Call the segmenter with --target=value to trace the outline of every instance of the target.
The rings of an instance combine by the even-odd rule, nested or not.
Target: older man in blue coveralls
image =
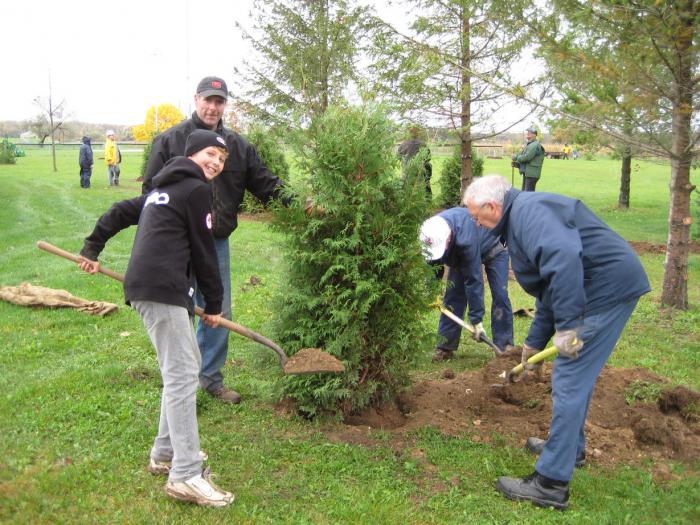
[[[538,505],[564,509],[568,506],[569,492],[568,485],[576,465],[581,466],[585,460],[584,426],[594,386],[603,366],[609,357],[640,297],[650,291],[649,282],[640,261],[627,242],[605,224],[579,200],[548,193],[522,192],[513,188],[501,176],[491,175],[477,180],[466,189],[464,202],[473,218],[506,241],[515,277],[525,291],[536,298],[536,314],[524,345],[523,358],[544,349],[551,337],[558,351],[552,374],[552,416],[548,440],[528,438],[527,449],[540,455],[532,474],[524,478],[500,477],[496,488],[510,499],[530,501]]]
[[[465,208],[456,207],[444,211],[426,220],[421,227],[420,234],[426,260],[434,264],[448,265],[447,286],[443,304],[458,317],[463,318],[468,303],[469,309],[469,321],[474,329],[473,338],[478,341],[485,333],[482,322],[485,311],[484,304],[484,287],[481,266],[484,265],[492,296],[491,315],[491,326],[494,344],[506,352],[513,344],[513,317],[507,289],[508,281],[508,252],[495,236],[486,229],[477,226]],[[438,340],[433,360],[438,361],[450,359],[459,345],[462,327],[444,315],[440,316],[438,330]]]

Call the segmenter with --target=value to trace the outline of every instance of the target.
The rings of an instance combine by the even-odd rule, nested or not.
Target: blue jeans
[[[505,346],[513,344],[513,317],[511,304],[508,295],[508,251],[502,251],[491,260],[483,262],[492,297],[491,312],[491,329],[493,341],[502,351]],[[454,314],[463,319],[467,304],[467,294],[465,280],[461,270],[450,266],[448,273],[448,283],[443,302],[447,309],[451,310]],[[458,349],[462,327],[444,315],[441,314],[438,329],[438,341],[437,348],[453,351]]]
[[[610,355],[639,299],[634,299],[615,306],[601,313],[585,317],[583,326],[578,336],[585,342],[576,360],[560,356],[555,359],[552,375],[552,417],[548,439],[536,465],[537,472],[552,479],[569,482],[573,474],[576,457],[584,452],[585,448],[584,426],[595,383],[602,369]]]
[[[92,173],[92,168],[81,168],[80,171],[80,184],[82,188],[90,188],[90,180]]]
[[[116,165],[108,165],[108,169],[107,174],[108,182],[110,186],[115,185],[119,185],[119,181],[120,169],[118,164]]]
[[[158,431],[149,456],[158,461],[173,461],[169,476],[169,482],[182,482],[201,473],[202,460],[199,455],[200,445],[196,412],[197,377],[200,367],[201,358],[195,338],[191,319],[186,308],[150,301],[133,301],[132,306],[138,312],[142,319],[156,352],[163,383]]]
[[[225,364],[227,354],[229,331],[225,328],[212,328],[207,326],[202,322],[198,322],[197,326],[196,335],[202,358],[202,363],[199,382],[202,389],[212,392],[224,386],[222,369]],[[222,315],[227,319],[231,320],[232,313],[231,302],[230,255],[229,238],[220,239],[214,238],[220,275],[224,290],[222,309]],[[204,301],[201,292],[197,289],[196,298],[196,304],[204,309]]]

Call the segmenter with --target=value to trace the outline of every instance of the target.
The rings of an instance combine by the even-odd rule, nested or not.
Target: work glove
[[[311,197],[307,196],[305,200],[305,204],[304,211],[307,216],[309,216],[313,214],[315,207],[314,203]]]
[[[527,371],[538,372],[540,371],[542,364],[542,360],[538,363],[530,364],[526,361],[531,357],[539,352],[540,350],[530,347],[523,343],[521,357],[521,364],[523,365],[523,369]]]
[[[472,324],[473,332],[472,336],[475,341],[479,341],[484,337],[486,336],[486,333],[484,329],[483,324],[484,323],[480,322],[473,325]]]
[[[578,338],[576,330],[570,330],[562,330],[555,333],[553,340],[554,346],[557,348],[559,355],[572,359],[578,358],[578,352],[584,345],[583,341]]]

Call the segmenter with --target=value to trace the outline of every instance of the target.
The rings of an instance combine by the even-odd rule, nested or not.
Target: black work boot
[[[506,498],[517,501],[529,501],[536,505],[544,507],[552,507],[558,510],[565,510],[568,506],[569,493],[568,486],[568,482],[555,480],[545,477],[536,471],[525,478],[520,478],[500,477],[497,482],[496,487]]]
[[[527,450],[539,456],[542,452],[547,441],[536,437],[528,437],[525,447]],[[586,463],[586,456],[584,451],[580,455],[576,457],[575,466],[577,468],[583,468]]]
[[[440,362],[452,359],[454,355],[453,351],[440,348],[436,348],[433,355],[432,360],[434,362]]]

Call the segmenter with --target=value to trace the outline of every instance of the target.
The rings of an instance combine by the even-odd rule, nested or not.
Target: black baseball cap
[[[209,76],[202,79],[198,84],[196,94],[203,97],[215,96],[219,96],[225,99],[228,99],[228,93],[227,86],[224,80],[218,77],[213,76]]]
[[[228,148],[225,139],[213,131],[199,129],[193,131],[187,138],[185,149],[185,156],[190,156],[205,148],[212,146],[226,150],[228,153]]]

